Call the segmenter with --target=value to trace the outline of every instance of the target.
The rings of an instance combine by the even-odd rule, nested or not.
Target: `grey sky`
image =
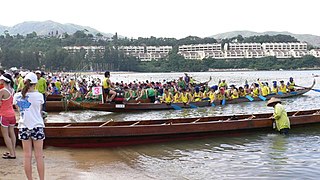
[[[112,1],[96,0],[27,0],[7,0],[1,1],[0,20],[0,25],[11,26],[26,21],[40,21],[51,20],[62,23],[72,23],[82,25],[89,26],[105,33],[116,33],[129,37],[148,37],[152,35],[158,37],[173,37],[180,38],[192,35],[203,37],[210,36],[219,33],[237,30],[248,30],[260,32],[269,31],[287,31],[300,34],[309,34],[320,35],[319,14],[320,1],[316,0],[225,0],[116,0]]]

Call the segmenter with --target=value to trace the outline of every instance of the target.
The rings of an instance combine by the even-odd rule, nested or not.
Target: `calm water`
[[[115,148],[87,149],[67,149],[50,147],[45,150],[46,158],[46,172],[48,179],[318,179],[320,175],[320,125],[315,126],[293,129],[289,137],[284,137],[274,133],[255,133],[236,137],[214,138],[201,140],[155,144]],[[235,105],[227,105],[223,107],[212,107],[175,111],[154,111],[139,113],[114,113],[87,111],[63,112],[49,115],[48,121],[54,122],[61,121],[79,122],[84,121],[105,121],[110,119],[119,120],[136,120],[203,116],[265,112],[272,112],[272,108],[266,107],[265,102],[254,102]],[[226,79],[229,84],[242,85],[246,79],[251,82],[259,78],[263,81],[283,80],[287,81],[292,76],[298,85],[305,86],[311,85],[313,80],[311,74],[320,74],[320,71],[261,71],[257,72],[238,72],[188,73],[199,81],[206,81],[211,75],[213,79],[211,86],[220,79]],[[284,100],[287,110],[314,109],[319,108],[320,93],[310,92],[303,96]],[[112,74],[111,80],[128,82],[134,80],[142,81],[148,79],[154,81],[175,79],[184,74],[176,73],[142,74],[134,73],[132,74]],[[24,179],[22,163],[22,153],[19,147],[18,152],[18,159],[14,161],[5,161],[0,158],[0,176],[2,173],[4,179]],[[320,89],[319,83],[314,87]],[[315,80],[320,81],[320,77]]]

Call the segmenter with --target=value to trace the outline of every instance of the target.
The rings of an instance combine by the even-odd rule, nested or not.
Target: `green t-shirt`
[[[38,91],[39,92],[43,94],[46,92],[47,88],[46,80],[42,77],[38,80],[37,86],[36,84],[36,88]]]

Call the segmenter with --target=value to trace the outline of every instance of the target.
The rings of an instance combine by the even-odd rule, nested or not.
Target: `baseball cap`
[[[38,82],[37,75],[35,73],[31,72],[30,72],[25,76],[24,80],[25,82],[28,78],[29,79],[31,84],[36,84]]]

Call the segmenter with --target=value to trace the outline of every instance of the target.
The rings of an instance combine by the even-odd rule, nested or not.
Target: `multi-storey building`
[[[227,43],[224,45],[224,49],[225,51],[230,50],[258,50],[262,49],[262,47],[260,43]]]
[[[313,49],[308,52],[310,56],[311,55],[315,57],[320,57],[320,49]]]
[[[181,51],[177,53],[183,56],[184,56],[185,59],[190,59],[203,60],[201,59],[205,58],[205,54],[204,51],[199,51],[191,52]]]
[[[119,45],[118,50],[125,52],[124,53],[129,55],[129,54],[144,53],[145,51],[144,46],[120,46]]]
[[[209,51],[222,50],[221,48],[221,44],[217,43],[213,43],[215,44],[197,44],[187,45],[183,45],[179,46],[179,52],[187,52],[204,51]]]
[[[172,50],[172,46],[146,46],[146,52],[149,53],[168,53]]]
[[[293,43],[263,43],[262,46],[263,50],[307,50],[307,43],[295,42],[291,42]]]
[[[103,46],[66,46],[62,48],[66,49],[69,53],[73,54],[77,52],[80,52],[82,48],[85,52],[86,50],[86,53],[93,52],[93,53],[98,52],[102,52],[102,54],[105,50],[105,47]]]
[[[212,51],[204,51],[205,55],[205,58],[210,58],[219,59],[223,59],[224,57],[224,52],[220,50],[216,50]]]

